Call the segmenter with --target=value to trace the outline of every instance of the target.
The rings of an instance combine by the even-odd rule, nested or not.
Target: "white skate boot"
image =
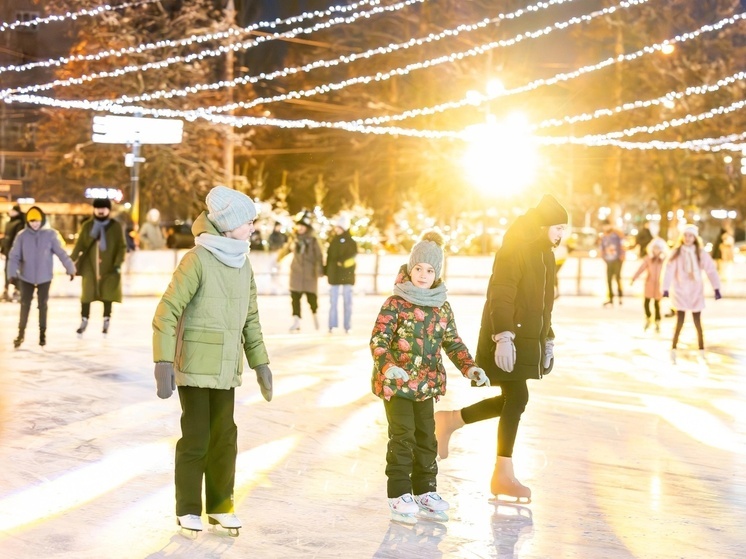
[[[78,338],[82,338],[84,333],[87,328],[89,319],[85,317],[81,318],[81,323],[79,327],[76,331],[77,335],[78,333]]]
[[[414,496],[414,499],[419,508],[418,516],[425,519],[446,522],[449,518],[445,512],[451,506],[435,492],[429,492],[423,494]]]
[[[242,526],[242,524],[238,517],[233,513],[215,513],[211,514],[208,514],[208,521],[211,526],[211,530],[216,531],[218,525],[227,530],[230,536],[235,537],[239,536],[239,530]]]
[[[289,329],[290,333],[299,332],[300,332],[300,317],[296,316],[293,316],[293,323]]]
[[[397,498],[389,498],[388,500],[391,513],[391,521],[412,525],[417,523],[416,515],[419,510],[418,506],[415,502],[413,497],[409,492]]]
[[[103,324],[102,333],[104,337],[107,337],[109,328],[110,326],[110,317],[104,317],[103,322]]]
[[[177,523],[181,529],[181,533],[186,536],[191,538],[195,538],[199,532],[203,530],[202,521],[200,515],[190,514],[181,516],[177,516]]]

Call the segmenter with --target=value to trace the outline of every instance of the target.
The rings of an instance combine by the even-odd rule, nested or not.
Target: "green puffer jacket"
[[[204,247],[198,246],[186,253],[174,273],[172,280],[157,307],[153,321],[153,361],[174,362],[176,385],[218,389],[229,389],[241,385],[244,353],[251,368],[270,362],[263,340],[257,305],[257,293],[251,266],[247,255],[246,263],[239,269],[226,266]],[[195,237],[201,234],[220,235],[203,212],[191,227]]]

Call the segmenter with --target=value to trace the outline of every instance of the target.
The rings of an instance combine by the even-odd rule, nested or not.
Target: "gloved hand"
[[[173,363],[169,362],[157,362],[155,365],[154,375],[156,380],[157,390],[157,394],[160,399],[168,399],[176,388],[175,383],[175,376]]]
[[[491,387],[490,382],[484,370],[478,367],[474,366],[469,368],[467,372],[467,376],[470,380],[474,381],[476,386],[482,386]]]
[[[493,336],[493,339],[496,343],[495,358],[495,362],[499,368],[508,373],[512,372],[515,364],[516,356],[516,350],[513,341],[516,335],[512,332],[506,331]]]
[[[714,292],[715,300],[718,300],[722,298],[722,296],[719,289],[715,289]]]
[[[668,298],[669,296],[669,291],[667,290],[665,290],[662,295],[664,298]]]
[[[391,380],[400,379],[406,382],[409,380],[409,376],[407,372],[401,368],[397,366],[390,366],[383,375],[387,378]]]
[[[70,281],[74,281],[75,277],[76,277],[75,274],[69,274],[70,280]]]
[[[545,344],[545,349],[543,365],[543,374],[549,374],[553,368],[554,362],[554,355],[553,351],[554,345],[554,339],[547,338]]]
[[[271,401],[273,394],[273,388],[272,373],[268,365],[269,364],[261,364],[254,369],[256,373],[257,381],[260,387],[261,393],[266,401]]]

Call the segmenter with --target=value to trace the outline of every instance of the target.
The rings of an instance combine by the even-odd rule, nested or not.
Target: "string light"
[[[230,30],[216,33],[207,33],[178,40],[163,40],[152,43],[144,43],[137,46],[106,50],[93,54],[82,54],[33,62],[22,65],[0,67],[0,73],[11,71],[21,72],[38,67],[60,67],[70,62],[89,61],[98,61],[110,57],[119,57],[131,54],[140,54],[154,49],[171,48],[224,39],[233,35],[246,34],[261,28],[269,28],[274,29],[279,26],[297,24],[307,19],[325,17],[338,12],[344,13],[353,10],[362,5],[379,5],[381,0],[360,0],[359,2],[348,5],[341,5],[333,6],[323,11],[313,11],[283,19],[278,18],[273,21],[264,21],[256,23],[241,29],[231,28]]]
[[[573,116],[566,116],[560,119],[548,119],[534,126],[533,130],[590,121],[599,118],[619,114],[626,111],[660,105],[668,107],[675,100],[694,95],[702,95],[718,91],[721,88],[746,79],[746,72],[741,71],[719,80],[713,85],[704,84],[699,86],[691,86],[682,91],[671,91],[662,96],[647,100],[638,100],[620,105],[611,109],[605,108],[597,110],[591,113],[585,113]]]
[[[12,89],[7,89],[0,92],[0,99],[16,93],[20,94],[47,90],[57,87],[66,87],[72,85],[78,85],[100,79],[117,77],[134,72],[165,68],[176,63],[187,63],[207,58],[219,56],[230,51],[246,50],[266,42],[286,38],[292,38],[298,35],[311,33],[343,24],[350,24],[359,19],[366,18],[385,12],[394,12],[414,4],[421,3],[426,0],[405,0],[390,6],[377,6],[367,11],[358,12],[346,17],[339,17],[304,28],[299,27],[289,31],[275,33],[253,39],[249,41],[221,46],[216,49],[208,49],[184,56],[176,56],[163,60],[148,63],[141,65],[131,65],[111,71],[105,71],[48,83]]]
[[[648,142],[633,142],[614,139],[598,140],[592,140],[587,137],[577,138],[573,137],[557,138],[545,137],[539,139],[543,145],[555,145],[570,144],[583,145],[589,147],[612,146],[630,150],[674,150],[707,151],[715,152],[722,151],[741,151],[744,147],[743,141],[746,140],[746,131],[716,138],[707,138],[682,142],[653,140]]]
[[[39,17],[26,21],[18,20],[12,23],[4,22],[0,23],[0,33],[22,27],[32,27],[53,22],[61,22],[69,19],[76,20],[81,17],[94,17],[109,11],[119,10],[153,3],[160,0],[140,0],[135,2],[123,3],[115,6],[109,5],[105,5],[90,9],[83,9],[76,12],[67,12],[62,15],[52,15],[44,17]]]
[[[329,68],[345,64],[349,64],[359,60],[369,59],[377,55],[387,54],[408,49],[417,46],[434,43],[448,37],[454,37],[460,34],[484,28],[497,21],[517,19],[523,15],[545,9],[552,5],[559,5],[576,0],[551,0],[547,2],[540,2],[507,14],[502,13],[494,18],[487,18],[472,24],[463,24],[451,29],[447,29],[439,33],[432,33],[424,37],[414,38],[404,42],[370,49],[364,52],[343,55],[335,59],[315,61],[300,67],[290,67],[275,71],[268,74],[264,73],[252,77],[245,76],[236,78],[230,81],[221,81],[208,84],[198,84],[179,89],[165,90],[160,90],[136,96],[122,96],[111,102],[119,104],[187,96],[198,92],[255,83],[307,72],[320,68]]]
[[[435,114],[468,106],[479,106],[489,101],[499,98],[535,90],[541,87],[570,81],[579,77],[605,68],[615,63],[628,62],[656,52],[661,52],[666,45],[678,43],[683,43],[707,33],[718,31],[727,26],[742,20],[746,17],[746,13],[740,13],[723,19],[716,23],[703,26],[694,31],[685,33],[668,40],[644,47],[632,53],[615,56],[593,65],[588,65],[569,73],[561,73],[549,78],[538,79],[516,88],[502,90],[479,96],[470,95],[460,100],[443,103],[435,106],[408,110],[399,114],[361,119],[357,122],[374,125],[382,124],[393,121],[401,121],[411,118]]]

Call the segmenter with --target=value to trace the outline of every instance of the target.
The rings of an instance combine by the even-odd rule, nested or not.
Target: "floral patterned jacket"
[[[452,309],[447,301],[442,307],[428,307],[415,305],[398,296],[391,296],[384,303],[377,318],[370,342],[374,363],[372,378],[372,391],[376,396],[389,400],[393,395],[417,401],[438,398],[446,393],[446,373],[441,356],[441,346],[450,359],[465,376],[470,367],[477,365],[458,334]],[[411,376],[408,381],[387,379],[384,373],[389,366],[399,366]]]

